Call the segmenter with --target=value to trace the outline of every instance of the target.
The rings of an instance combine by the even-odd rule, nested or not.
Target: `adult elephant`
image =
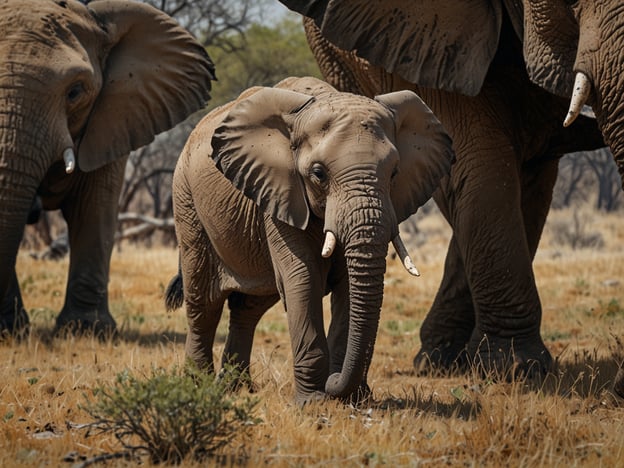
[[[623,173],[624,169],[623,93],[624,7],[620,1],[506,0],[377,1],[361,0],[281,0],[286,5],[306,16],[308,40],[326,79],[339,88],[369,95],[401,89],[414,89],[433,110],[452,137],[458,160],[434,197],[453,229],[441,286],[420,331],[422,345],[413,362],[418,369],[431,363],[446,368],[474,360],[488,368],[507,369],[517,367],[545,372],[553,361],[539,334],[542,310],[531,266],[549,208],[557,172],[557,159],[566,152],[592,149],[609,144]],[[584,103],[592,105],[598,121],[579,115]]]
[[[377,96],[375,100],[349,93],[341,93],[317,78],[288,78],[273,88],[252,88],[232,102],[208,114],[193,131],[176,166],[173,185],[176,231],[180,244],[181,272],[167,290],[167,308],[181,306],[180,289],[182,282],[188,322],[185,354],[204,370],[214,370],[212,345],[226,299],[230,309],[230,327],[222,359],[248,369],[255,327],[262,314],[281,297],[287,312],[293,356],[296,401],[301,404],[325,394],[338,398],[358,397],[358,390],[367,389],[366,374],[372,356],[382,303],[386,253],[391,239],[408,267],[413,268],[398,235],[398,225],[429,199],[454,159],[450,139],[437,119],[414,92],[404,91]],[[323,296],[330,291],[332,317],[327,338],[323,322]]]
[[[78,328],[92,328],[97,332],[114,330],[115,322],[109,311],[107,294],[110,258],[113,244],[118,200],[128,152],[152,141],[154,135],[171,127],[205,105],[214,75],[213,64],[201,45],[186,31],[165,14],[145,4],[118,0],[92,1],[88,7],[74,0],[3,0],[0,4],[0,259],[0,331],[11,333],[27,329],[28,317],[24,309],[15,271],[16,255],[30,208],[36,196],[40,197],[45,209],[61,209],[67,222],[71,254],[65,303],[56,322],[57,329],[72,324]]]

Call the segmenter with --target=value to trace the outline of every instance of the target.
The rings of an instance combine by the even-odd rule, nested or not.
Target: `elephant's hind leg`
[[[470,290],[456,239],[452,237],[446,259],[443,279],[432,306],[423,323],[420,330],[421,348],[416,355],[413,363],[417,372],[424,373],[435,369],[435,371],[461,369],[467,363],[466,346],[471,337],[475,324],[475,312]]]
[[[279,295],[263,296],[253,296],[235,292],[230,294],[228,301],[230,312],[229,330],[222,358],[222,370],[226,365],[235,366],[240,373],[240,379],[238,383],[252,383],[249,372],[250,364],[250,358],[256,326],[260,319],[269,308],[279,301]]]
[[[186,338],[185,349],[186,356],[195,365],[200,369],[209,373],[214,373],[213,346],[215,340],[216,332],[222,313],[225,297],[216,301],[208,301],[204,296],[186,293],[186,291],[197,291],[196,281],[192,277],[188,282],[186,277],[183,276],[188,330]]]
[[[204,229],[182,230],[178,226],[177,230],[180,241],[180,262],[188,328],[185,347],[186,356],[200,369],[210,373],[214,373],[213,346],[217,329],[228,293],[220,288],[217,264],[218,260]]]

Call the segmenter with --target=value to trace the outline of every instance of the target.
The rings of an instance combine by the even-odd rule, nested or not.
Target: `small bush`
[[[213,454],[219,449],[229,444],[236,435],[244,434],[259,420],[252,418],[252,411],[258,400],[228,392],[232,385],[228,377],[216,379],[214,375],[209,375],[193,369],[168,372],[162,369],[154,369],[151,376],[145,379],[137,378],[128,371],[118,374],[113,385],[102,385],[94,391],[94,400],[89,400],[83,408],[95,421],[93,425],[103,432],[112,432],[125,448],[135,455],[147,453],[154,463],[166,462],[177,464],[189,455],[198,458]],[[225,375],[236,374],[233,370]]]

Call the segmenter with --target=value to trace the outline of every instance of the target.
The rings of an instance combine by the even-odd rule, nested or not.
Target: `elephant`
[[[180,254],[180,270],[166,290],[166,308],[175,309],[185,303],[188,327],[185,349],[188,359],[199,368],[214,373],[213,350],[216,330],[226,299],[230,308],[229,331],[221,361],[248,371],[255,327],[266,310],[281,299],[287,316],[294,366],[295,400],[299,405],[325,397],[357,399],[369,392],[366,380],[379,322],[388,245],[391,240],[405,267],[413,274],[418,274],[399,236],[398,225],[426,202],[454,159],[451,141],[441,124],[415,93],[406,90],[370,98],[339,92],[324,82],[312,77],[289,77],[273,87],[252,87],[234,101],[208,114],[192,132],[177,163],[173,179],[174,219]],[[331,323],[326,337],[323,322],[323,296],[331,292]]]
[[[0,333],[21,336],[29,330],[29,319],[24,307],[15,270],[18,248],[29,213],[39,199],[44,210],[60,209],[68,225],[70,259],[65,302],[56,320],[55,329],[92,330],[98,334],[114,332],[117,327],[108,307],[108,277],[117,218],[117,208],[128,152],[152,141],[155,135],[170,128],[204,106],[210,97],[211,81],[215,79],[214,65],[202,46],[169,16],[146,4],[123,0],[96,0],[86,5],[74,0],[1,0],[0,6],[0,199]]]
[[[624,52],[624,8],[618,0],[595,2],[591,0],[493,0],[391,1],[279,0],[287,7],[302,14],[308,41],[326,80],[340,90],[370,95],[408,89],[416,91],[439,118],[452,138],[458,160],[433,196],[453,230],[440,287],[420,330],[421,346],[413,361],[418,371],[463,369],[474,363],[481,369],[541,376],[552,368],[553,360],[540,335],[542,309],[532,265],[550,205],[559,157],[566,153],[609,146],[624,177],[624,93],[624,74],[620,71]],[[597,119],[583,115],[584,104],[591,105]]]

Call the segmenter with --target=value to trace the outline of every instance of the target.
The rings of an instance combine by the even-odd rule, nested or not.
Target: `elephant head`
[[[7,290],[23,228],[38,187],[50,169],[62,165],[67,173],[63,182],[69,184],[76,171],[89,172],[123,157],[132,150],[150,142],[156,134],[170,128],[204,105],[209,97],[210,82],[214,77],[214,67],[205,51],[191,35],[165,14],[145,4],[119,0],[97,0],[86,6],[75,0],[3,0],[0,4],[0,188],[0,299]]]
[[[570,111],[561,117],[566,126],[571,124],[585,104],[592,106],[605,139],[613,153],[621,174],[624,178],[624,76],[622,69],[622,51],[624,47],[624,7],[620,1],[566,0],[443,0],[433,3],[421,0],[406,2],[395,0],[372,2],[364,0],[280,0],[288,7],[312,19],[324,37],[343,50],[356,51],[357,55],[410,83],[474,96],[480,92],[490,65],[497,53],[504,21],[508,20],[522,42],[524,59],[530,79],[548,91],[564,97],[571,97]]]
[[[328,395],[342,397],[352,394],[360,384],[370,360],[375,340],[383,294],[383,280],[388,242],[398,237],[398,224],[412,214],[429,199],[442,177],[449,171],[453,158],[450,139],[436,118],[415,93],[406,91],[377,96],[374,100],[337,91],[318,80],[304,77],[300,92],[276,88],[263,88],[236,104],[215,131],[211,143],[216,164],[233,185],[254,201],[265,214],[300,230],[305,230],[315,223],[322,227],[326,240],[322,247],[319,240],[319,256],[328,257],[338,248],[344,256],[349,279],[349,327],[346,353],[341,373],[332,374],[325,385]]]

